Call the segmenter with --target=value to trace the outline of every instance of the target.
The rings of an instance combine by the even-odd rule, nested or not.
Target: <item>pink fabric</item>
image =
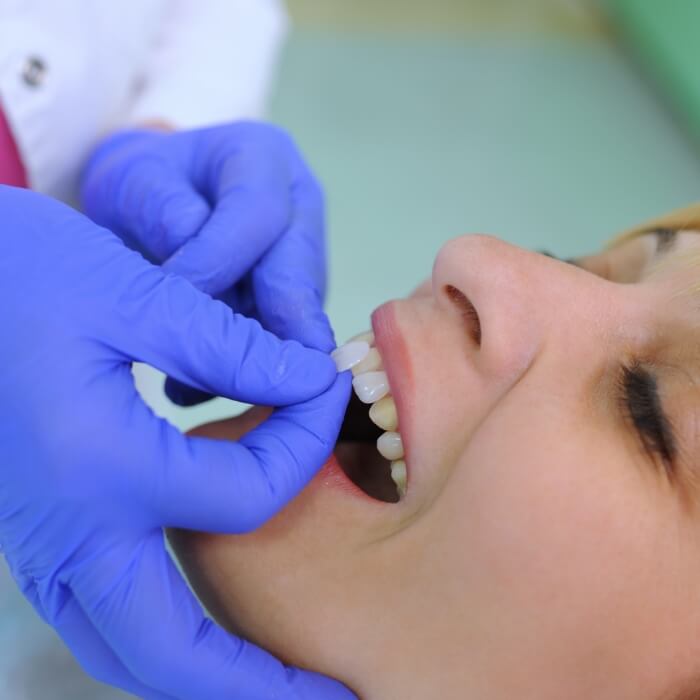
[[[0,105],[0,184],[12,185],[17,186],[26,187],[27,183],[25,170],[13,136],[2,109],[2,105]]]

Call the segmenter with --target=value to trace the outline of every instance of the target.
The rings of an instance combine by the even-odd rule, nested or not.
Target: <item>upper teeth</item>
[[[332,354],[339,372],[351,369],[354,376],[352,383],[356,394],[362,402],[370,404],[369,417],[379,427],[386,431],[377,439],[377,448],[381,455],[391,462],[391,474],[401,498],[405,495],[407,484],[403,444],[398,428],[398,419],[396,405],[391,395],[387,376],[383,369],[383,364],[380,354],[374,344],[374,336],[372,332],[366,332],[353,337],[344,345],[336,349]]]
[[[404,454],[403,445],[401,435],[397,432],[385,432],[377,439],[377,449],[385,458],[391,461],[403,458]]]
[[[352,367],[352,372],[354,376],[372,371],[383,370],[383,365],[382,360],[377,349],[375,347],[371,347],[368,352],[361,361],[360,361]]]
[[[376,402],[385,397],[389,392],[389,388],[387,376],[384,371],[370,371],[354,377],[352,383],[358,398],[364,403],[371,404]]]
[[[372,404],[369,411],[369,415],[372,421],[379,427],[387,431],[396,431],[398,427],[398,419],[395,402],[391,395],[388,395]]]
[[[351,341],[333,351],[331,355],[335,362],[339,372],[348,370],[357,366],[366,358],[370,350],[369,344],[364,341]]]

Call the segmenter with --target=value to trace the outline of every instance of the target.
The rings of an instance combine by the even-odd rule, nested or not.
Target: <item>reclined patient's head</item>
[[[325,469],[291,505],[258,532],[240,537],[174,532],[174,544],[198,593],[221,622],[290,662],[340,678],[366,700],[493,700],[661,700],[692,684],[700,669],[700,352],[700,265],[700,235],[663,230],[634,237],[583,264],[599,274],[483,236],[465,236],[446,243],[437,256],[430,281],[409,298],[382,306],[372,317],[376,340],[396,403],[408,468],[407,494],[397,503],[380,502],[362,493],[334,468]],[[258,409],[244,417],[198,429],[201,435],[234,439],[262,418]]]

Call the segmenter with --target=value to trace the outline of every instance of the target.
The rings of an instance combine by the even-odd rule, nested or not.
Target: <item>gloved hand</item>
[[[0,329],[0,393],[3,409],[0,424],[0,545],[18,584],[44,620],[54,627],[87,671],[95,677],[148,700],[229,700],[233,698],[346,700],[352,696],[335,681],[287,668],[263,651],[224,632],[205,617],[165,551],[162,526],[221,532],[245,532],[261,524],[297,493],[326,459],[335,441],[349,394],[349,377],[337,374],[331,357],[293,341],[281,342],[254,321],[236,315],[177,275],[168,275],[123,245],[115,236],[66,206],[27,191],[0,186]],[[199,389],[266,405],[286,405],[238,443],[186,437],[149,411],[135,390],[130,369],[131,360],[144,360]]]
[[[82,193],[85,212],[94,220],[120,235],[124,241],[169,272],[180,274],[206,293],[221,298],[238,312],[259,320],[264,327],[284,339],[296,339],[305,345],[329,352],[334,346],[333,336],[322,308],[326,286],[324,203],[320,188],[289,136],[278,128],[261,123],[239,122],[228,125],[173,133],[151,130],[117,132],[98,146],[83,172]],[[176,404],[193,405],[211,397],[169,380],[165,391]]]

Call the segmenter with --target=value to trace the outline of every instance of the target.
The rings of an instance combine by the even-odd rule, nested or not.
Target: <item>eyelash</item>
[[[620,382],[620,396],[623,409],[636,430],[644,448],[650,455],[660,457],[668,474],[672,477],[674,469],[673,457],[676,451],[670,426],[660,404],[656,377],[639,363],[622,367]]]

